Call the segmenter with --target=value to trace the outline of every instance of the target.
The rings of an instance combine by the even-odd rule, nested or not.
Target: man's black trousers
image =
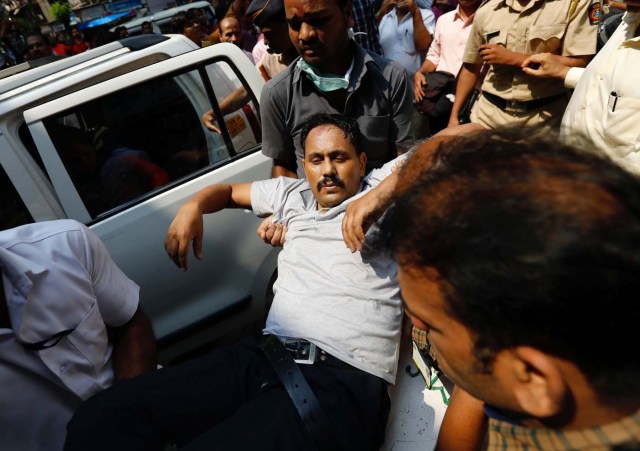
[[[203,357],[119,383],[87,400],[78,410],[68,425],[66,451],[107,450],[160,450],[165,443],[174,443],[184,450],[279,450],[315,450],[315,446],[305,429],[295,407],[255,338],[245,338],[234,346],[214,351]],[[340,367],[317,363],[312,365],[299,365],[307,381],[313,390],[331,424],[333,434],[338,442],[335,449],[354,450],[376,450],[381,445],[389,409],[389,401],[385,381],[347,365]]]

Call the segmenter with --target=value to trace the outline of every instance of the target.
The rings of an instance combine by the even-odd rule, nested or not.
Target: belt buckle
[[[512,99],[508,99],[510,100],[505,100],[506,102],[505,111],[509,113],[526,113],[527,111],[527,106],[525,102],[517,101],[516,101]]]
[[[317,346],[313,343],[307,341],[297,340],[286,340],[284,344],[285,348],[291,353],[294,358],[294,362],[301,364],[314,364],[316,361],[317,350]]]

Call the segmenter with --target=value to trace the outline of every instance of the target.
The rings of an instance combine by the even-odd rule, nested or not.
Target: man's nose
[[[322,168],[323,175],[327,176],[328,175],[332,175],[336,174],[336,169],[335,165],[332,160],[327,158],[328,159],[325,159],[323,163]]]
[[[300,28],[299,35],[299,40],[306,41],[310,40],[314,38],[316,33],[315,28],[311,26],[305,22],[303,22]]]

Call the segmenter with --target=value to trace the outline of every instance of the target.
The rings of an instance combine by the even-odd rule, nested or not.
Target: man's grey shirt
[[[412,146],[414,141],[411,129],[413,90],[405,69],[397,63],[365,50],[361,46],[354,44],[354,64],[350,79],[347,99],[344,112],[334,109],[323,95],[297,66],[296,61],[266,84],[262,91],[260,103],[263,134],[262,151],[268,157],[291,162],[295,152],[298,163],[298,177],[304,177],[301,161],[304,155],[300,140],[303,123],[316,113],[340,113],[357,120],[363,136],[362,148],[367,155],[367,171],[381,166]]]
[[[302,338],[311,341],[332,355],[355,367],[393,383],[396,375],[402,315],[402,309],[397,276],[397,264],[393,259],[366,245],[362,252],[351,253],[344,243],[341,226],[347,204],[375,186],[391,172],[395,160],[372,172],[364,180],[359,194],[331,209],[319,210],[308,182],[301,179],[279,178],[252,183],[251,202],[254,213],[260,216],[274,213],[274,220],[288,227],[286,241],[278,259],[278,278],[274,286],[275,297],[267,321],[265,332],[285,338]],[[367,233],[366,243],[371,243],[377,230],[375,226]]]

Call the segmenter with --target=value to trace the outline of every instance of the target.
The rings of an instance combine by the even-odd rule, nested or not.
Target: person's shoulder
[[[91,231],[84,225],[75,220],[69,219],[57,220],[33,223],[20,226],[0,232],[0,243],[4,246],[8,246],[19,243],[33,243],[51,239],[62,238],[71,234],[88,235]]]
[[[365,61],[368,62],[373,61],[375,67],[379,68],[381,72],[387,71],[405,71],[404,67],[399,63],[395,61],[380,55],[370,50],[361,48],[365,55]]]
[[[298,60],[298,57],[284,70],[276,75],[265,83],[265,88],[269,90],[275,90],[282,89],[288,87],[292,83],[296,68],[296,64]]]

